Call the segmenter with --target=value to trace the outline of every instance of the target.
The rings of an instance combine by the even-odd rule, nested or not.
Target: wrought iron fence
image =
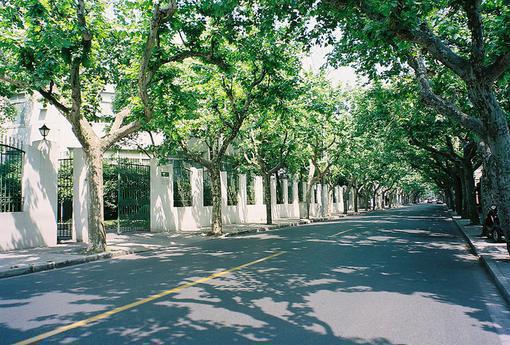
[[[333,203],[337,203],[338,202],[337,198],[338,200],[337,195],[337,188],[333,187]]]
[[[284,204],[284,193],[283,178],[280,173],[276,173],[276,203],[279,204]]]
[[[24,154],[22,142],[13,138],[4,138],[6,137],[0,139],[0,212],[21,212],[23,208],[22,178],[23,174],[23,160]]]
[[[113,227],[117,225],[113,222],[118,220],[118,198],[119,168],[117,159],[105,159],[103,163],[103,172],[104,194],[104,215],[106,222],[107,220],[108,227]]]
[[[190,173],[191,164],[183,160],[177,160],[177,159],[173,161],[173,185],[174,207],[183,207],[192,206],[191,180]]]
[[[303,183],[304,182],[300,181],[298,183],[298,202],[303,202],[304,200],[304,192]]]
[[[227,205],[233,206],[238,204],[239,180],[239,170],[234,161],[228,158],[223,162],[221,170],[227,172]]]
[[[59,159],[58,179],[57,185],[58,189],[57,216],[57,241],[68,240],[72,238],[72,226],[73,204],[73,157],[68,158]]]
[[[139,231],[147,231],[150,227],[150,166],[146,163],[131,159],[120,159],[118,165],[118,232]]]
[[[230,170],[232,171],[227,171],[227,204],[230,205],[237,205],[238,203],[239,181],[239,177],[238,173],[234,170]]]
[[[291,204],[294,202],[294,182],[293,180],[289,178],[288,181],[288,203]]]
[[[211,175],[209,171],[205,169],[203,171],[203,206],[212,206],[212,201],[213,197],[212,192],[212,184]]]
[[[117,158],[105,160],[103,165],[104,193],[104,207],[106,228],[110,231],[124,232],[149,230],[150,224],[150,167],[147,160],[141,159]]]

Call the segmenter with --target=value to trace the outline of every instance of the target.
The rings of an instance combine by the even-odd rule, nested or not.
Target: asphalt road
[[[137,255],[0,280],[0,344],[9,344],[28,339],[49,343],[112,344],[240,344],[256,342],[279,344],[413,344],[477,345],[510,344],[510,311],[479,263],[469,252],[454,223],[448,218],[444,208],[438,205],[420,205],[344,219],[338,222],[317,224],[236,238],[199,240],[180,244],[161,252]]]

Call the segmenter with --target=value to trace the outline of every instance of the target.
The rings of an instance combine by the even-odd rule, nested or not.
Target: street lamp
[[[43,140],[46,140],[46,137],[49,133],[50,130],[44,123],[43,126],[39,128],[39,130],[42,136],[43,136]]]

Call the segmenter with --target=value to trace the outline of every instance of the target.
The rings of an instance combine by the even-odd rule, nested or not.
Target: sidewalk
[[[506,301],[510,306],[510,256],[507,251],[505,243],[495,243],[484,237],[477,237],[481,233],[482,225],[469,225],[469,220],[461,219],[460,216],[452,215],[453,219],[458,226],[474,253],[479,257],[480,261],[487,270],[489,274],[493,279]]]
[[[175,233],[161,232],[163,233],[138,232],[121,234],[107,233],[108,252],[97,254],[86,254],[86,244],[80,243],[70,243],[60,244],[54,247],[33,248],[29,249],[0,252],[0,278],[4,278],[78,264],[130,254],[164,249],[173,246],[199,240],[206,237],[210,228],[204,228],[197,231]],[[275,220],[273,225],[267,225],[258,223],[244,224],[234,224],[224,225],[224,237],[230,237],[245,234],[297,226],[313,222],[336,221],[344,216],[338,215],[329,218],[299,219],[281,219]]]

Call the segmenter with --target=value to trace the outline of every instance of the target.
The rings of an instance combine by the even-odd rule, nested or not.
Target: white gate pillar
[[[88,221],[90,204],[89,204],[90,200],[87,175],[88,167],[84,150],[81,148],[74,148],[73,150],[73,238],[77,239],[75,241],[89,243],[89,232]]]
[[[247,179],[245,174],[240,174],[239,177],[239,198],[238,202],[239,214],[239,219],[240,223],[246,223],[247,215]]]

